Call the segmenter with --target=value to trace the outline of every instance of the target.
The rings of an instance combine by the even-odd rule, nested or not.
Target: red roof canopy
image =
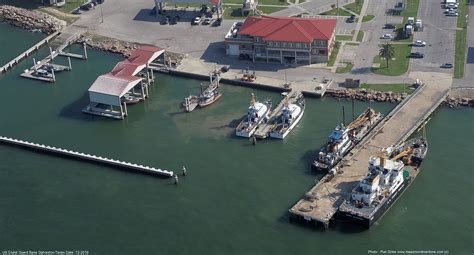
[[[240,30],[238,34],[261,37],[267,41],[303,42],[306,43],[310,43],[314,40],[330,40],[336,26],[337,20],[335,19],[296,18],[288,17],[255,16],[254,16],[247,18]]]

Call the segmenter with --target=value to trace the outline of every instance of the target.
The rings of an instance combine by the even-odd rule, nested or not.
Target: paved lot
[[[90,11],[82,14],[80,20],[76,22],[73,26],[85,29],[92,33],[122,40],[153,44],[174,52],[186,53],[193,57],[200,58],[209,46],[223,41],[224,36],[229,29],[233,21],[224,21],[221,27],[211,27],[207,25],[200,25],[192,26],[189,21],[181,21],[174,25],[160,25],[160,18],[150,15],[149,12],[154,5],[152,0],[135,0],[133,4],[125,0],[116,0],[114,1],[106,1],[102,6],[104,18],[104,22],[101,24],[101,13],[99,8]]]
[[[421,0],[418,15],[418,19],[421,19],[425,27],[424,31],[415,33],[415,40],[423,40],[427,42],[427,47],[413,47],[412,52],[418,51],[424,53],[424,59],[411,59],[411,71],[422,71],[447,72],[452,73],[453,69],[443,69],[439,67],[444,63],[450,63],[454,64],[455,42],[456,24],[457,20],[456,17],[448,17],[443,14],[444,10],[442,8],[441,1]]]
[[[465,68],[464,73],[464,78],[455,80],[454,87],[474,87],[474,0],[471,0],[471,4],[469,8],[469,12],[470,14],[468,22],[467,43],[468,48],[466,53],[467,53]]]

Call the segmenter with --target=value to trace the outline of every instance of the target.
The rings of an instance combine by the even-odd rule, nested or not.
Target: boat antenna
[[[342,107],[342,124],[344,127],[345,123],[345,109],[343,105]]]
[[[200,83],[201,95],[203,92],[203,83],[202,82]]]

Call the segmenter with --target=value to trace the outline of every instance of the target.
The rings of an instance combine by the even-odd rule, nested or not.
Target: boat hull
[[[278,139],[284,139],[292,130],[299,122],[301,119],[304,113],[305,108],[303,107],[301,107],[301,112],[298,116],[292,123],[289,128],[282,133],[278,132],[272,132],[270,133],[270,137]]]
[[[370,218],[368,218],[354,214],[353,213],[341,210],[338,211],[338,218],[364,227],[369,228],[387,212],[390,208],[398,199],[403,193],[412,181],[412,178],[407,178],[403,183],[390,197]]]
[[[199,106],[201,107],[205,107],[210,105],[217,101],[221,98],[222,94],[219,94],[215,96],[214,97],[212,100],[205,102],[199,102]]]

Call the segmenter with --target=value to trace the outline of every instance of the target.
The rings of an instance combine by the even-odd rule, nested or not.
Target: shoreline
[[[14,26],[29,30],[38,29],[47,34],[50,34],[61,30],[66,26],[66,22],[58,19],[51,15],[36,11],[32,11],[8,5],[0,5],[0,19]],[[369,101],[382,102],[399,103],[409,95],[405,93],[378,91],[367,89],[356,89],[342,88],[340,89],[327,89],[326,95],[337,99],[348,98],[352,98],[359,101]],[[121,55],[128,58],[132,52],[142,44],[103,37],[91,34],[82,34],[77,43],[84,43],[91,48],[102,51]],[[293,90],[289,88],[255,82],[247,82],[237,79],[221,78],[222,82],[227,84],[267,90],[283,92]],[[451,108],[462,106],[474,107],[474,101],[473,97],[453,96],[449,95],[445,99],[443,103]],[[208,80],[208,75],[198,74],[169,68],[161,71],[168,74],[202,80]],[[179,64],[184,59],[184,55],[182,54],[165,51],[166,57]],[[304,95],[310,97],[318,97],[313,93],[303,91]]]

